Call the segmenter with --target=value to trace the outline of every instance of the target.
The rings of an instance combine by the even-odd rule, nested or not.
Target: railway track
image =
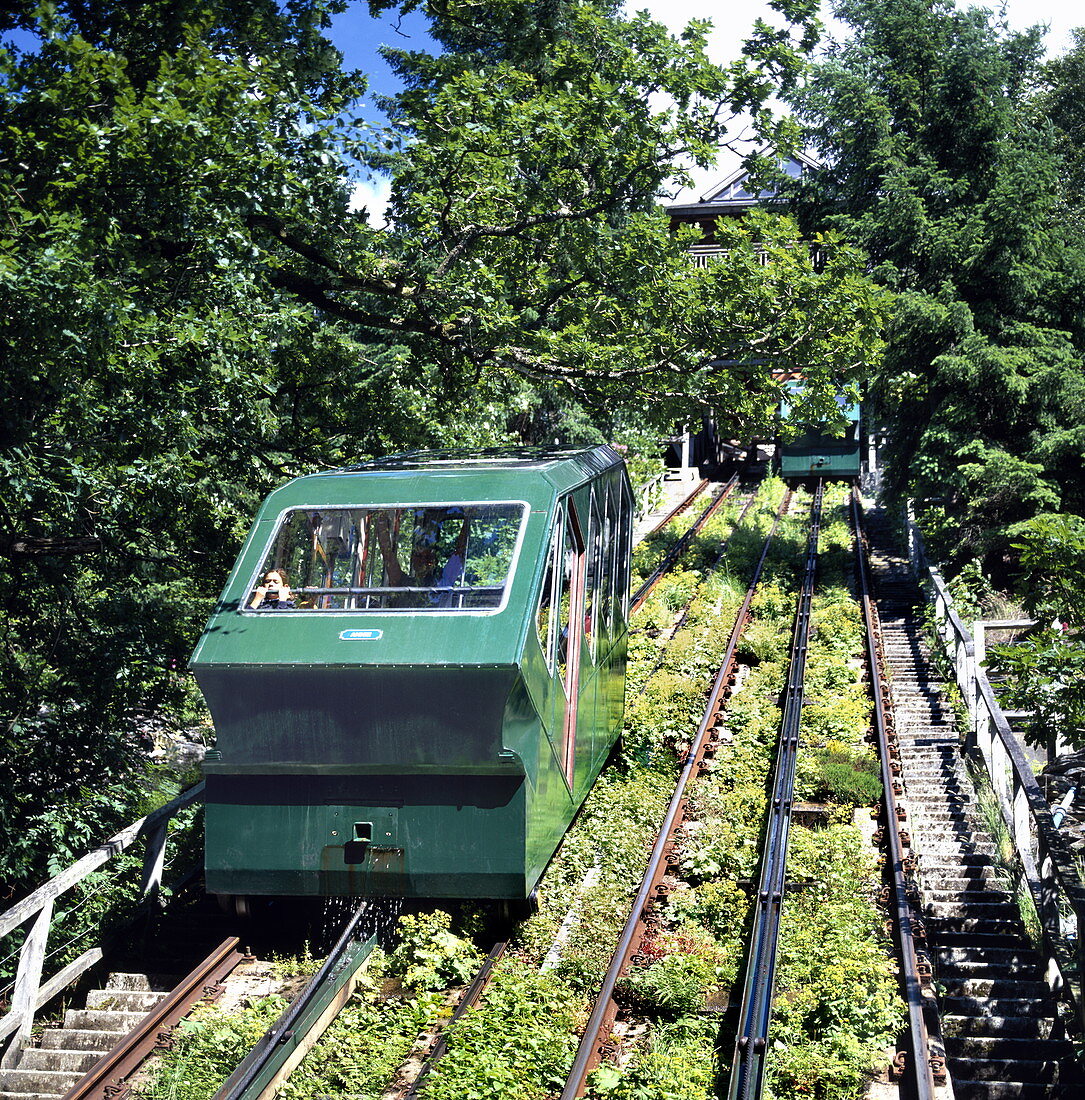
[[[609,1036],[618,1011],[615,995],[616,985],[635,954],[645,933],[650,904],[659,900],[663,877],[668,869],[668,857],[672,854],[677,831],[683,821],[685,793],[690,779],[713,752],[727,695],[734,682],[737,645],[749,617],[750,608],[773,537],[790,501],[790,493],[782,503],[768,535],[733,627],[723,661],[716,675],[699,727],[684,761],[680,776],[653,848],[651,857],[588,1022],[561,1095],[561,1100],[574,1100],[584,1094],[589,1074],[598,1066],[609,1045]]]
[[[930,965],[921,951],[923,928],[913,903],[916,896],[915,861],[909,850],[910,838],[901,827],[908,817],[899,800],[903,793],[899,748],[894,717],[889,706],[890,679],[878,609],[873,592],[868,545],[863,526],[861,502],[857,491],[852,491],[851,516],[856,548],[856,585],[864,619],[867,667],[874,704],[872,733],[877,746],[883,792],[882,817],[886,857],[886,906],[890,910],[900,968],[901,989],[908,1011],[907,1041],[894,1063],[895,1074],[908,1078],[914,1100],[933,1100],[937,1087],[946,1084],[945,1053],[936,1029],[933,1037],[927,1023],[933,1020],[933,994]]]
[[[630,597],[630,615],[635,614],[643,605],[660,581],[681,559],[694,539],[728,499],[738,484],[738,476],[734,475],[710,502],[701,514],[668,551],[646,579]],[[649,535],[656,532],[683,512],[702,490],[698,489],[672,512],[664,523],[654,529]]]
[[[754,922],[751,938],[728,1095],[730,1100],[750,1100],[761,1095],[765,1066],[786,875],[788,841],[792,820],[794,782],[799,746],[799,727],[804,697],[804,678],[818,553],[824,486],[819,480],[812,505],[803,576],[796,609],[786,685],[760,879],[757,887]]]
[[[642,537],[650,537],[663,529],[686,510],[702,493],[706,491],[711,483],[707,480],[700,480],[688,494],[664,515],[659,519],[644,533]]]

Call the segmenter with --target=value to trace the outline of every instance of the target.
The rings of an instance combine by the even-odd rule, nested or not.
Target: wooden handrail
[[[161,885],[168,823],[173,816],[199,799],[205,786],[201,781],[164,806],[134,822],[48,881],[0,915],[0,940],[33,918],[33,923],[22,945],[10,1011],[0,1019],[0,1044],[10,1036],[14,1036],[0,1060],[0,1069],[11,1069],[31,1032],[35,1013],[56,995],[75,981],[104,956],[101,946],[97,945],[85,952],[46,982],[41,981],[55,900],[142,837],[146,838],[146,850],[141,871],[141,894],[145,900],[154,896]]]

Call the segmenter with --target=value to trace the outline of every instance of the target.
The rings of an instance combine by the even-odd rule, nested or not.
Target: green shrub
[[[426,1086],[426,1100],[542,1100],[560,1090],[578,1044],[576,1024],[583,1010],[583,1002],[550,976],[542,975],[514,959],[506,960],[496,972],[480,1005],[447,1029],[449,1052],[437,1064]]]
[[[405,988],[421,990],[438,990],[454,984],[465,984],[471,981],[481,961],[482,955],[470,942],[450,932],[450,915],[443,910],[415,915],[405,914],[399,918],[399,943],[388,959],[388,972],[400,978]]]
[[[616,993],[621,1002],[648,1016],[663,1015],[673,1017],[704,1009],[709,988],[715,984],[718,976],[713,960],[701,956],[674,953],[665,956],[647,966],[631,968],[619,982]]]
[[[811,797],[844,805],[862,806],[873,805],[881,799],[882,789],[879,763],[870,753],[854,754],[843,750],[823,749],[812,753],[817,772],[816,777],[817,786]]]
[[[707,1016],[681,1016],[673,1021],[656,1021],[648,1038],[635,1049],[631,1064],[621,1068],[603,1064],[589,1079],[588,1100],[713,1100],[715,1038],[718,1027],[717,1021]]]
[[[749,906],[747,894],[731,879],[719,879],[674,892],[669,899],[668,911],[672,918],[682,923],[696,921],[718,939],[724,942],[741,936]]]
[[[226,1012],[215,1005],[199,1007],[175,1028],[170,1050],[153,1065],[149,1079],[135,1091],[138,1100],[203,1100],[212,1095],[285,1009],[287,1002],[280,996],[268,996],[238,1010]]]

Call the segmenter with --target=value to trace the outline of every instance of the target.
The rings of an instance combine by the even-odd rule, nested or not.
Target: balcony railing
[[[694,244],[689,250],[694,266],[698,268],[707,268],[713,260],[728,255],[732,250],[719,244]],[[820,270],[824,267],[825,251],[820,248],[800,244],[781,246],[790,250],[804,249],[808,251],[812,267],[816,270]],[[755,245],[755,253],[760,266],[769,266],[772,261],[772,253],[766,249]]]

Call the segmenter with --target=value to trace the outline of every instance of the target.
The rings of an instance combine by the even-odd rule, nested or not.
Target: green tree
[[[768,364],[805,363],[811,379],[809,402],[826,404],[835,385],[858,376],[877,352],[881,307],[854,248],[827,240],[828,263],[815,272],[794,225],[782,220],[732,229],[729,254],[710,269],[693,270],[653,196],[685,158],[706,162],[729,110],[759,109],[772,86],[793,83],[815,23],[809,0],[778,0],[797,32],[757,31],[748,58],[724,70],[706,60],[703,23],[678,38],[608,2],[497,0],[426,5],[441,55],[393,54],[407,88],[387,104],[389,124],[376,136],[356,115],[365,77],[343,71],[325,32],[346,0],[148,0],[136,5],[66,1],[6,9],[0,30],[38,28],[38,50],[0,50],[0,186],[5,214],[0,224],[0,693],[6,708],[1,732],[0,871],[15,885],[55,836],[45,825],[138,759],[134,733],[149,712],[191,717],[195,706],[183,666],[259,496],[290,475],[406,448],[642,433],[693,405],[715,406],[735,428],[766,422],[775,401]],[[360,166],[392,174],[391,221],[383,226],[350,205],[351,175]],[[762,265],[754,242],[762,242],[774,262]]]
[[[1027,608],[1040,622],[1021,642],[993,647],[988,664],[991,671],[1005,678],[1002,696],[1007,705],[1031,712],[1027,734],[1032,743],[1053,748],[1058,735],[1075,749],[1085,748],[1085,642],[1081,638],[1085,623],[1085,519],[1078,515],[1042,514],[1018,527],[1014,544],[1021,560]]]
[[[81,842],[68,809],[139,760],[136,731],[150,712],[183,709],[192,694],[182,669],[259,495],[291,473],[436,439],[431,377],[405,368],[406,350],[367,343],[274,284],[275,254],[256,245],[254,224],[266,205],[330,226],[349,218],[347,187],[332,156],[337,112],[358,87],[346,84],[319,33],[325,12],[318,4],[285,15],[269,3],[246,6],[73,5],[41,12],[41,46],[34,54],[0,53],[0,121],[5,137],[0,182],[5,211],[0,228],[0,691],[5,704],[0,736],[0,874],[14,889],[47,850]],[[123,796],[86,809],[105,831],[135,802]],[[481,414],[465,439],[493,439]]]
[[[1055,129],[1034,96],[1041,74],[1039,30],[1010,33],[985,9],[956,10],[948,0],[844,0],[835,9],[852,31],[845,41],[832,45],[794,100],[826,165],[812,175],[803,194],[804,225],[833,227],[867,251],[875,278],[893,294],[885,355],[870,387],[871,412],[890,428],[890,487],[918,498],[922,517],[938,551],[964,561],[980,555],[989,569],[1003,566],[1011,527],[1044,509],[1082,510],[1081,430],[1085,401],[1080,363],[1083,332],[1078,306],[1084,252],[1080,235],[1067,234],[1062,183],[1066,171]]]

